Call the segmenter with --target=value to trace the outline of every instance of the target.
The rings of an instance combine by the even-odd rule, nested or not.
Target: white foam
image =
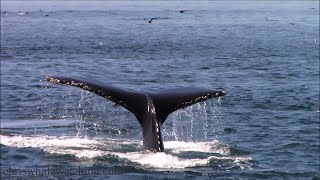
[[[191,167],[199,165],[204,165],[208,163],[211,157],[206,158],[202,159],[195,158],[191,159],[185,159],[162,152],[155,153],[151,152],[145,153],[137,152],[134,152],[130,153],[117,153],[115,154],[121,158],[125,158],[143,165],[147,165],[151,167],[164,168],[180,168]]]
[[[165,148],[168,149],[172,150],[172,152],[177,153],[186,151],[205,152],[212,153],[216,153],[225,155],[229,154],[229,149],[225,147],[216,147],[220,144],[219,141],[215,140],[211,142],[192,142],[174,141],[169,141],[165,142]]]
[[[42,136],[44,137],[36,136],[8,136],[0,135],[1,143],[8,146],[25,147],[43,148],[48,147],[62,147],[66,148],[77,147],[82,147],[86,148],[91,146],[94,145],[100,145],[101,143],[95,140],[93,140],[82,138],[77,138],[75,137],[71,139],[67,138],[63,136],[62,137],[48,136]]]
[[[247,161],[251,158],[243,157],[221,157],[208,155],[207,157],[201,158],[181,158],[174,154],[170,154],[163,152],[159,152],[157,153],[145,151],[129,152],[115,152],[106,147],[115,147],[120,144],[143,144],[139,141],[127,141],[112,139],[93,139],[73,137],[63,136],[64,137],[48,136],[41,137],[39,136],[24,136],[18,135],[14,136],[0,135],[1,144],[8,146],[19,147],[29,147],[42,149],[46,152],[54,154],[66,154],[73,155],[78,158],[89,158],[101,157],[109,155],[114,155],[120,158],[128,159],[132,162],[138,163],[146,167],[155,168],[181,168],[206,165],[212,159],[229,159],[233,160],[235,164],[242,164],[239,162]],[[172,152],[177,153],[185,151],[189,151],[215,153],[226,155],[230,152],[225,148],[219,148],[219,141],[207,142],[184,142],[170,141],[165,143],[165,148]],[[103,150],[104,147],[109,150]]]
[[[80,122],[79,120],[69,119],[65,120],[24,120],[6,121],[2,121],[0,127],[3,128],[39,128],[57,126],[65,126],[72,125],[78,122]],[[64,118],[63,116],[60,118]]]

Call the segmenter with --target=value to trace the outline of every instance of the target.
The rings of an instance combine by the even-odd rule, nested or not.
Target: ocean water
[[[244,179],[320,179],[319,110],[319,1],[199,1],[144,1],[126,2],[100,1],[94,2],[78,1],[1,1],[1,179],[94,179]],[[165,152],[157,153],[143,151],[141,129],[135,117],[125,109],[93,94],[74,87],[52,84],[42,80],[43,75],[56,75],[101,81],[128,89],[141,90],[169,89],[174,87],[193,86],[227,90],[227,96],[217,99],[212,99],[172,113],[163,125],[163,131]],[[149,23],[144,18],[158,18]],[[16,14],[20,11],[29,13]]]

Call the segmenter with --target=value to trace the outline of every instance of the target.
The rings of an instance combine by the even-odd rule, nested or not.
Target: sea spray
[[[208,101],[202,102],[174,112],[170,115],[163,125],[163,135],[165,140],[187,141],[191,142],[198,141],[206,141],[214,139],[221,131],[223,128],[223,123],[219,120],[223,117],[220,109],[221,105],[219,100],[212,99]]]

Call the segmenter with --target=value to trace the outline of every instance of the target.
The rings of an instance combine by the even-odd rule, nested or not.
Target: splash
[[[223,155],[226,155],[230,153],[229,149],[226,147],[220,146],[220,145],[219,141],[215,140],[211,142],[193,142],[175,141],[171,141],[165,142],[165,148],[175,153],[186,152],[191,152],[189,151],[198,152],[211,153],[215,153]]]
[[[64,136],[60,137],[54,136],[17,136],[0,135],[1,144],[8,146],[21,148],[26,147],[38,148],[41,149],[45,152],[53,154],[64,154],[72,155],[78,158],[90,159],[93,158],[113,155],[121,159],[126,159],[134,163],[138,163],[144,167],[151,168],[182,168],[198,166],[207,166],[209,162],[216,159],[232,161],[235,165],[250,160],[250,157],[239,157],[229,156],[229,149],[225,146],[221,146],[220,141],[204,142],[188,142],[170,141],[165,143],[167,150],[166,152],[158,152],[158,153],[146,151],[139,151],[142,147],[142,141],[137,141],[118,139],[93,139]],[[198,157],[193,156],[181,157],[180,153],[189,152],[205,153],[206,156]],[[119,152],[122,148],[122,146],[127,146],[129,145],[137,148],[132,152]]]
[[[179,141],[188,141],[192,142],[197,141],[209,141],[213,140],[213,138],[217,136],[223,127],[220,120],[222,119],[220,99],[217,100],[214,99],[195,104],[184,109],[181,109],[172,113],[165,122],[163,126],[163,133],[164,139]]]

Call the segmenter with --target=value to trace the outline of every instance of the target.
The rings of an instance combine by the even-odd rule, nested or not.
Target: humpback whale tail
[[[64,84],[78,87],[94,93],[122,106],[134,114],[142,127],[143,141],[144,148],[148,150],[160,151],[163,152],[164,148],[161,133],[161,126],[164,122],[169,114],[177,110],[208,99],[223,96],[227,93],[224,91],[212,90],[208,89],[191,87],[187,88],[181,88],[159,91],[161,92],[138,92],[129,90],[125,90],[111,85],[106,85],[73,78],[50,76],[45,76],[44,79],[50,82]]]

